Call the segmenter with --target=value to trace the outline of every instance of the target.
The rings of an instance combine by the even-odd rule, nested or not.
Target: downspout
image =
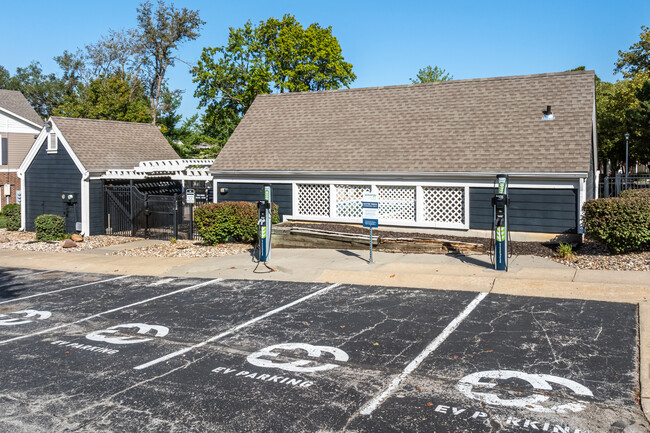
[[[90,192],[89,183],[90,173],[89,171],[85,171],[82,177],[81,184],[81,206],[82,210],[81,215],[82,228],[81,235],[85,236],[89,235],[90,229]]]
[[[25,197],[26,188],[25,187],[25,179],[24,172],[18,170],[17,175],[20,180],[21,188],[21,201],[20,205],[21,219],[21,224],[20,231],[25,231],[26,225],[26,209],[24,203],[26,202]]]
[[[599,175],[600,173],[598,167],[598,146],[597,123],[597,110],[595,92],[595,87],[594,89],[594,99],[592,119],[592,157],[593,163],[591,168],[593,171],[593,189],[594,193],[592,198],[596,199],[599,198]]]

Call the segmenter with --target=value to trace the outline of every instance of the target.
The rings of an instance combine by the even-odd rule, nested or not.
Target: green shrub
[[[6,204],[2,209],[2,213],[5,217],[5,223],[7,230],[16,231],[20,229],[21,223],[21,212],[19,204]]]
[[[619,196],[619,197],[623,198],[644,197],[650,199],[650,188],[641,188],[639,189],[633,189],[622,191]]]
[[[634,197],[606,198],[587,201],[583,207],[583,224],[588,234],[606,244],[609,249],[616,253],[621,253],[650,248],[650,198],[642,197]]]
[[[236,241],[249,242],[256,240],[257,236],[257,229],[258,213],[256,204],[249,202],[222,202],[218,203],[212,203],[196,207],[194,210],[194,223],[197,230],[205,242],[211,245],[215,245],[232,239]],[[277,204],[273,204],[272,222],[275,223],[279,222],[278,208]]]
[[[574,253],[572,249],[572,245],[568,243],[560,243],[556,251],[556,255],[561,258],[566,259],[570,259],[573,257]]]
[[[63,239],[65,235],[65,218],[55,215],[46,214],[38,216],[35,220],[36,241],[54,241]]]

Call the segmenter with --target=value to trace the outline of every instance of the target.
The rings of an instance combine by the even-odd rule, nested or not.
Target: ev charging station
[[[495,195],[492,200],[493,212],[494,244],[494,269],[508,271],[508,208],[509,204],[508,191],[508,175],[502,174],[496,175],[497,185],[497,190]]]
[[[272,191],[270,185],[264,185],[264,200],[257,201],[258,213],[258,262],[267,263],[271,257],[272,205]]]

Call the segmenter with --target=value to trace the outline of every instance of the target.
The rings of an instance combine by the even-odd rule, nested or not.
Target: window
[[[48,153],[56,153],[58,149],[58,144],[57,135],[55,132],[51,132],[49,135],[48,139],[47,150]]]
[[[8,163],[8,152],[7,145],[8,147],[7,138],[2,137],[1,133],[0,136],[0,165],[7,165]]]

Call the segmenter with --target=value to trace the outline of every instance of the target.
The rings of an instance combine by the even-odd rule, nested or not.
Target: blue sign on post
[[[363,227],[372,228],[377,228],[378,226],[378,219],[363,219]]]
[[[372,229],[378,227],[379,205],[376,193],[364,193],[362,201],[363,219],[363,227],[366,227],[370,228],[370,234],[369,247],[370,249],[369,264],[373,264],[372,250],[373,240],[372,233]]]
[[[363,220],[363,227],[378,227],[378,215],[379,217],[378,207],[377,194],[365,193],[362,200]]]

